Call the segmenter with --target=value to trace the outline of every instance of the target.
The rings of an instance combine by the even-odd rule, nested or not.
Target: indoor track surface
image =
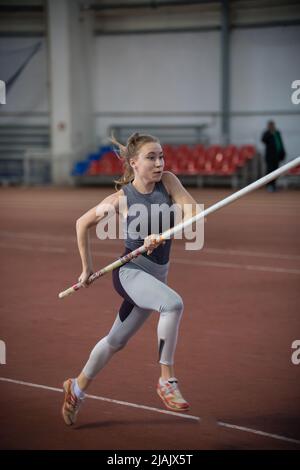
[[[201,251],[185,251],[183,241],[175,240],[172,246],[169,285],[182,296],[185,306],[176,354],[176,372],[183,395],[192,405],[188,414],[177,414],[166,410],[155,390],[159,373],[156,331],[158,314],[154,313],[144,326],[98,375],[80,412],[77,424],[69,429],[63,422],[61,415],[63,380],[78,375],[95,343],[110,330],[122,300],[114,290],[110,274],[98,280],[88,289],[83,289],[62,300],[58,300],[58,293],[76,282],[81,272],[81,265],[76,242],[75,223],[77,218],[112,192],[111,188],[8,188],[0,188],[1,315],[0,338],[6,344],[6,364],[0,364],[0,448],[5,449],[229,449],[300,449],[300,366],[292,363],[292,342],[300,339],[299,290],[300,270],[300,192],[290,190],[268,193],[264,187],[209,216],[205,225],[205,245]],[[95,269],[99,269],[118,258],[123,253],[122,240],[99,241],[92,229],[92,244]],[[206,208],[230,194],[231,189],[190,189],[194,198]]]

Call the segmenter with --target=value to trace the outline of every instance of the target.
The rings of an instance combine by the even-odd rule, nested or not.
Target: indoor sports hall
[[[292,0],[179,1],[175,0],[0,0],[0,251],[1,255],[0,350],[0,450],[49,450],[164,451],[181,452],[209,450],[300,450],[300,288],[300,73],[299,62],[300,32],[300,3]],[[176,379],[191,409],[185,411],[165,406],[156,390],[163,343],[157,343],[159,312],[155,310],[125,346],[116,352],[90,384],[74,425],[66,426],[61,411],[66,402],[65,379],[77,377],[97,342],[109,333],[123,300],[113,287],[111,268],[85,288],[79,280],[83,248],[79,246],[78,219],[115,192],[115,182],[124,174],[125,163],[110,137],[128,148],[131,135],[155,135],[161,166],[193,200],[204,206],[203,246],[189,250],[185,239],[174,239],[171,246],[168,285],[183,299],[184,307],[176,349]],[[120,271],[135,261],[123,262],[124,242],[118,225],[114,235],[102,240],[95,226],[90,228],[88,241],[95,273],[121,258]],[[133,158],[131,186],[139,179],[144,145]],[[175,190],[166,186],[161,172],[159,182],[147,182],[149,188],[163,187],[172,200]],[[77,285],[72,294],[59,299],[59,293]],[[136,257],[154,265],[145,252]],[[145,298],[148,285],[136,287]]]

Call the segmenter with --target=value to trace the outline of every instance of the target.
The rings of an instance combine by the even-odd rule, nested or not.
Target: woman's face
[[[131,159],[131,164],[134,170],[136,176],[137,176],[148,182],[155,182],[160,180],[162,176],[164,165],[164,160],[162,148],[160,144],[155,142],[151,142],[143,145],[139,150],[135,159]]]

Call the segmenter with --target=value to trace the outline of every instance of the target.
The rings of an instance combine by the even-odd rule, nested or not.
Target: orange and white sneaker
[[[78,398],[75,394],[73,390],[73,384],[74,380],[70,378],[63,383],[63,388],[65,392],[64,402],[62,409],[62,415],[65,422],[68,426],[75,424],[77,417],[78,412],[81,405],[83,401],[83,399]]]
[[[157,385],[157,392],[167,408],[176,411],[188,411],[190,407],[189,403],[184,399],[178,387],[178,380],[175,378],[171,378],[167,381],[164,381],[160,378]]]

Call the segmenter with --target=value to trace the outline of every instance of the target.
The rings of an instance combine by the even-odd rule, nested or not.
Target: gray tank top
[[[174,226],[174,214],[169,209],[173,202],[165,187],[161,181],[156,183],[152,193],[143,194],[137,191],[135,187],[130,183],[122,187],[127,200],[128,213],[124,223],[124,233],[126,252],[132,251],[143,245],[145,237],[153,233],[158,234]],[[172,239],[168,239],[165,244],[157,247],[150,255],[142,254],[152,261],[158,264],[164,264],[168,263]]]

